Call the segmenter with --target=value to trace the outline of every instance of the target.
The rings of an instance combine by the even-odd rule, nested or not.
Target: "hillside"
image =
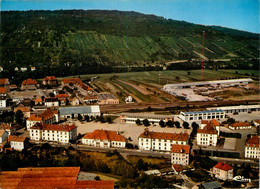
[[[193,24],[181,21],[177,21],[160,17],[133,12],[113,11],[103,11],[93,10],[89,11],[77,10],[61,10],[57,11],[1,11],[1,65],[7,69],[12,69],[18,66],[36,66],[37,68],[58,69],[62,72],[68,68],[73,72],[78,69],[83,73],[91,73],[92,70],[100,69],[106,72],[108,67],[127,65],[137,66],[161,64],[170,61],[187,59],[200,58],[202,49],[202,31],[206,32],[205,47],[205,59],[214,59],[229,58],[233,59],[242,58],[257,58],[259,54],[259,36],[260,35],[216,26],[206,26]]]

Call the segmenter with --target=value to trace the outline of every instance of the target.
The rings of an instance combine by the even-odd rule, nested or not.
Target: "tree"
[[[85,115],[84,118],[85,116],[85,121],[89,122],[90,120],[90,119],[89,115]]]
[[[112,121],[111,117],[107,117],[107,121],[108,123],[112,123]]]
[[[176,80],[180,80],[180,77],[178,76],[175,77]]]
[[[150,112],[153,110],[150,105],[147,110]]]
[[[148,119],[145,119],[141,122],[143,122],[144,126],[150,126],[150,123]]]
[[[183,122],[183,127],[186,129],[190,128],[189,127],[189,123],[187,122]]]
[[[74,113],[72,113],[72,119],[76,118],[75,117]]]
[[[169,120],[166,122],[166,125],[169,127],[173,127],[174,123],[173,125],[173,121]]]
[[[180,122],[176,121],[175,120],[174,125],[178,128],[180,128]]]
[[[228,118],[227,121],[228,125],[229,124],[235,123],[235,119],[233,118]]]
[[[161,127],[165,127],[165,122],[162,120],[160,120],[159,124]]]
[[[192,128],[191,137],[194,138],[197,133],[197,130],[199,126],[196,122],[193,122],[192,124]]]
[[[96,181],[101,180],[99,176],[97,176],[94,178]]]
[[[78,119],[80,122],[83,118],[81,114],[78,114]]]
[[[141,123],[140,119],[137,119],[136,122],[137,125],[141,125]]]
[[[100,116],[99,119],[100,122],[103,123],[105,122],[105,120],[103,116]]]
[[[23,123],[23,119],[24,115],[22,111],[21,110],[17,110],[19,111],[16,111],[14,118],[15,116],[15,122],[20,125],[24,124]]]

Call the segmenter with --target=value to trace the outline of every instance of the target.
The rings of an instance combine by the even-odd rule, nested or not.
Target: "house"
[[[97,103],[99,99],[97,95],[87,95],[89,96],[85,96],[84,99],[83,97],[84,103],[88,104],[92,104]]]
[[[7,101],[5,96],[0,96],[0,108],[6,108],[7,104]]]
[[[8,78],[2,78],[4,79],[0,79],[0,87],[5,87],[6,91],[6,92],[10,92],[10,83]]]
[[[36,69],[37,68],[32,66],[30,67],[31,71],[35,71]]]
[[[26,148],[28,143],[28,139],[25,137],[18,136],[12,135],[11,134],[8,138],[8,142],[10,143],[12,149],[20,151]]]
[[[204,120],[202,120],[200,127],[197,131],[197,145],[202,146],[217,146],[218,135],[218,131],[215,129],[220,126],[218,121],[214,119],[210,121]]]
[[[41,105],[43,105],[43,101],[42,98],[36,98],[34,101],[36,106]]]
[[[58,85],[58,81],[55,76],[48,76],[44,78],[43,81],[43,85],[56,86]]]
[[[22,67],[19,69],[23,72],[27,71],[27,67]]]
[[[88,145],[98,147],[103,147],[108,148],[112,147],[119,148],[125,148],[126,144],[126,140],[127,141],[125,137],[119,134],[115,131],[103,130],[96,130],[91,133],[87,133],[82,139],[82,143]]]
[[[27,168],[18,168],[17,171],[1,171],[0,178],[0,184],[1,188],[31,188],[52,189],[56,188],[85,189],[89,188],[96,189],[114,189],[114,180],[99,181],[101,180],[80,180],[78,179],[80,172],[80,167],[29,167]]]
[[[85,115],[92,116],[100,116],[100,110],[99,105],[94,105],[92,106],[83,106],[67,107],[61,107],[59,108],[59,112],[60,118],[64,118],[62,119],[69,118],[77,118],[80,113],[83,118]]]
[[[76,97],[72,97],[74,98],[69,98],[69,101],[72,106],[78,106],[80,103],[79,99]]]
[[[29,118],[31,114],[30,109],[22,104],[19,104],[14,110],[15,114],[18,110],[21,110],[23,112],[24,118]]]
[[[128,103],[133,103],[133,99],[132,96],[128,96],[125,98],[125,102]]]
[[[17,85],[13,85],[15,84],[11,85],[9,86],[11,87],[9,87],[11,91],[16,90],[17,89]]]
[[[233,123],[228,126],[230,128],[228,129],[235,130],[241,130],[250,129],[253,127],[249,124],[251,123],[245,122],[240,122],[236,123]]]
[[[259,136],[251,136],[251,138],[246,141],[245,148],[245,158],[251,159],[255,159],[259,160]]]
[[[100,104],[119,104],[119,99],[117,98],[112,94],[108,93],[98,93],[99,103]]]
[[[20,70],[19,69],[18,67],[14,67],[16,68],[14,69],[16,72]]]
[[[50,107],[55,107],[59,106],[59,102],[58,98],[54,97],[48,97],[46,98],[45,99],[45,106]]]
[[[8,134],[9,135],[14,135],[16,131],[16,128],[14,126],[13,127],[11,123],[1,123],[0,125],[0,129],[4,129]]]
[[[260,119],[256,120],[254,120],[253,123],[256,127],[260,126]]]
[[[233,169],[229,164],[221,162],[218,163],[218,164],[213,167],[212,173],[216,178],[224,181],[228,180],[232,180],[233,178]]]
[[[59,101],[61,106],[63,106],[67,105],[69,95],[67,94],[57,94],[56,97],[56,99],[57,97]]]
[[[172,167],[174,174],[180,174],[183,170],[182,166],[181,166],[178,164],[173,164]]]
[[[6,96],[7,94],[6,87],[0,87],[0,96]]]
[[[172,145],[175,144],[187,145],[188,143],[189,135],[186,133],[172,133],[156,132],[150,131],[147,129],[145,129],[143,133],[142,132],[138,138],[139,142],[139,149],[142,150],[149,150],[162,151],[166,151],[170,152],[172,148]]]
[[[221,189],[222,187],[220,185],[217,181],[215,181],[211,182],[203,183],[201,186],[202,189]]]
[[[26,121],[26,124],[27,130],[30,130],[31,127],[37,123],[50,124],[52,124],[59,121],[58,111],[56,110],[47,109],[47,111],[46,109],[43,113],[36,115],[32,114],[34,115],[30,116]]]
[[[30,130],[30,139],[36,141],[42,141],[40,140],[51,142],[66,143],[67,145],[70,141],[71,140],[76,140],[77,138],[77,127],[74,125],[66,125],[52,124],[54,125],[48,124],[37,123],[31,127]]]
[[[0,66],[0,72],[2,72],[4,70],[2,66]]]
[[[190,149],[190,145],[184,145],[174,144],[172,145],[171,154],[171,162],[172,164],[185,165],[189,165],[189,159]]]
[[[23,81],[21,86],[21,90],[36,90],[38,87],[38,82],[36,80],[32,79],[29,78],[29,79]]]
[[[7,131],[3,130],[5,129],[0,129],[0,144],[3,143],[3,142],[8,140],[8,135]]]
[[[62,80],[62,85],[64,86],[69,85],[78,84],[82,83],[82,80],[78,78],[66,78]]]

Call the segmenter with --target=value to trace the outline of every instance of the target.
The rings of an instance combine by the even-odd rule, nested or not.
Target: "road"
[[[241,163],[250,164],[252,166],[253,166],[259,167],[259,162],[255,162],[254,160],[242,159],[228,158],[220,157],[216,157],[210,156],[210,158],[214,160],[219,162],[222,161],[232,164],[243,164]]]

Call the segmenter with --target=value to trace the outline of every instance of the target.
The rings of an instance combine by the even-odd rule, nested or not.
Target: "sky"
[[[158,16],[162,16],[168,19],[181,20],[197,24],[210,25],[215,25],[247,31],[257,33],[259,33],[259,0],[1,0],[1,11],[14,10],[43,10],[78,9],[91,10],[95,9],[104,10],[113,10],[134,11],[149,14],[153,14]]]

